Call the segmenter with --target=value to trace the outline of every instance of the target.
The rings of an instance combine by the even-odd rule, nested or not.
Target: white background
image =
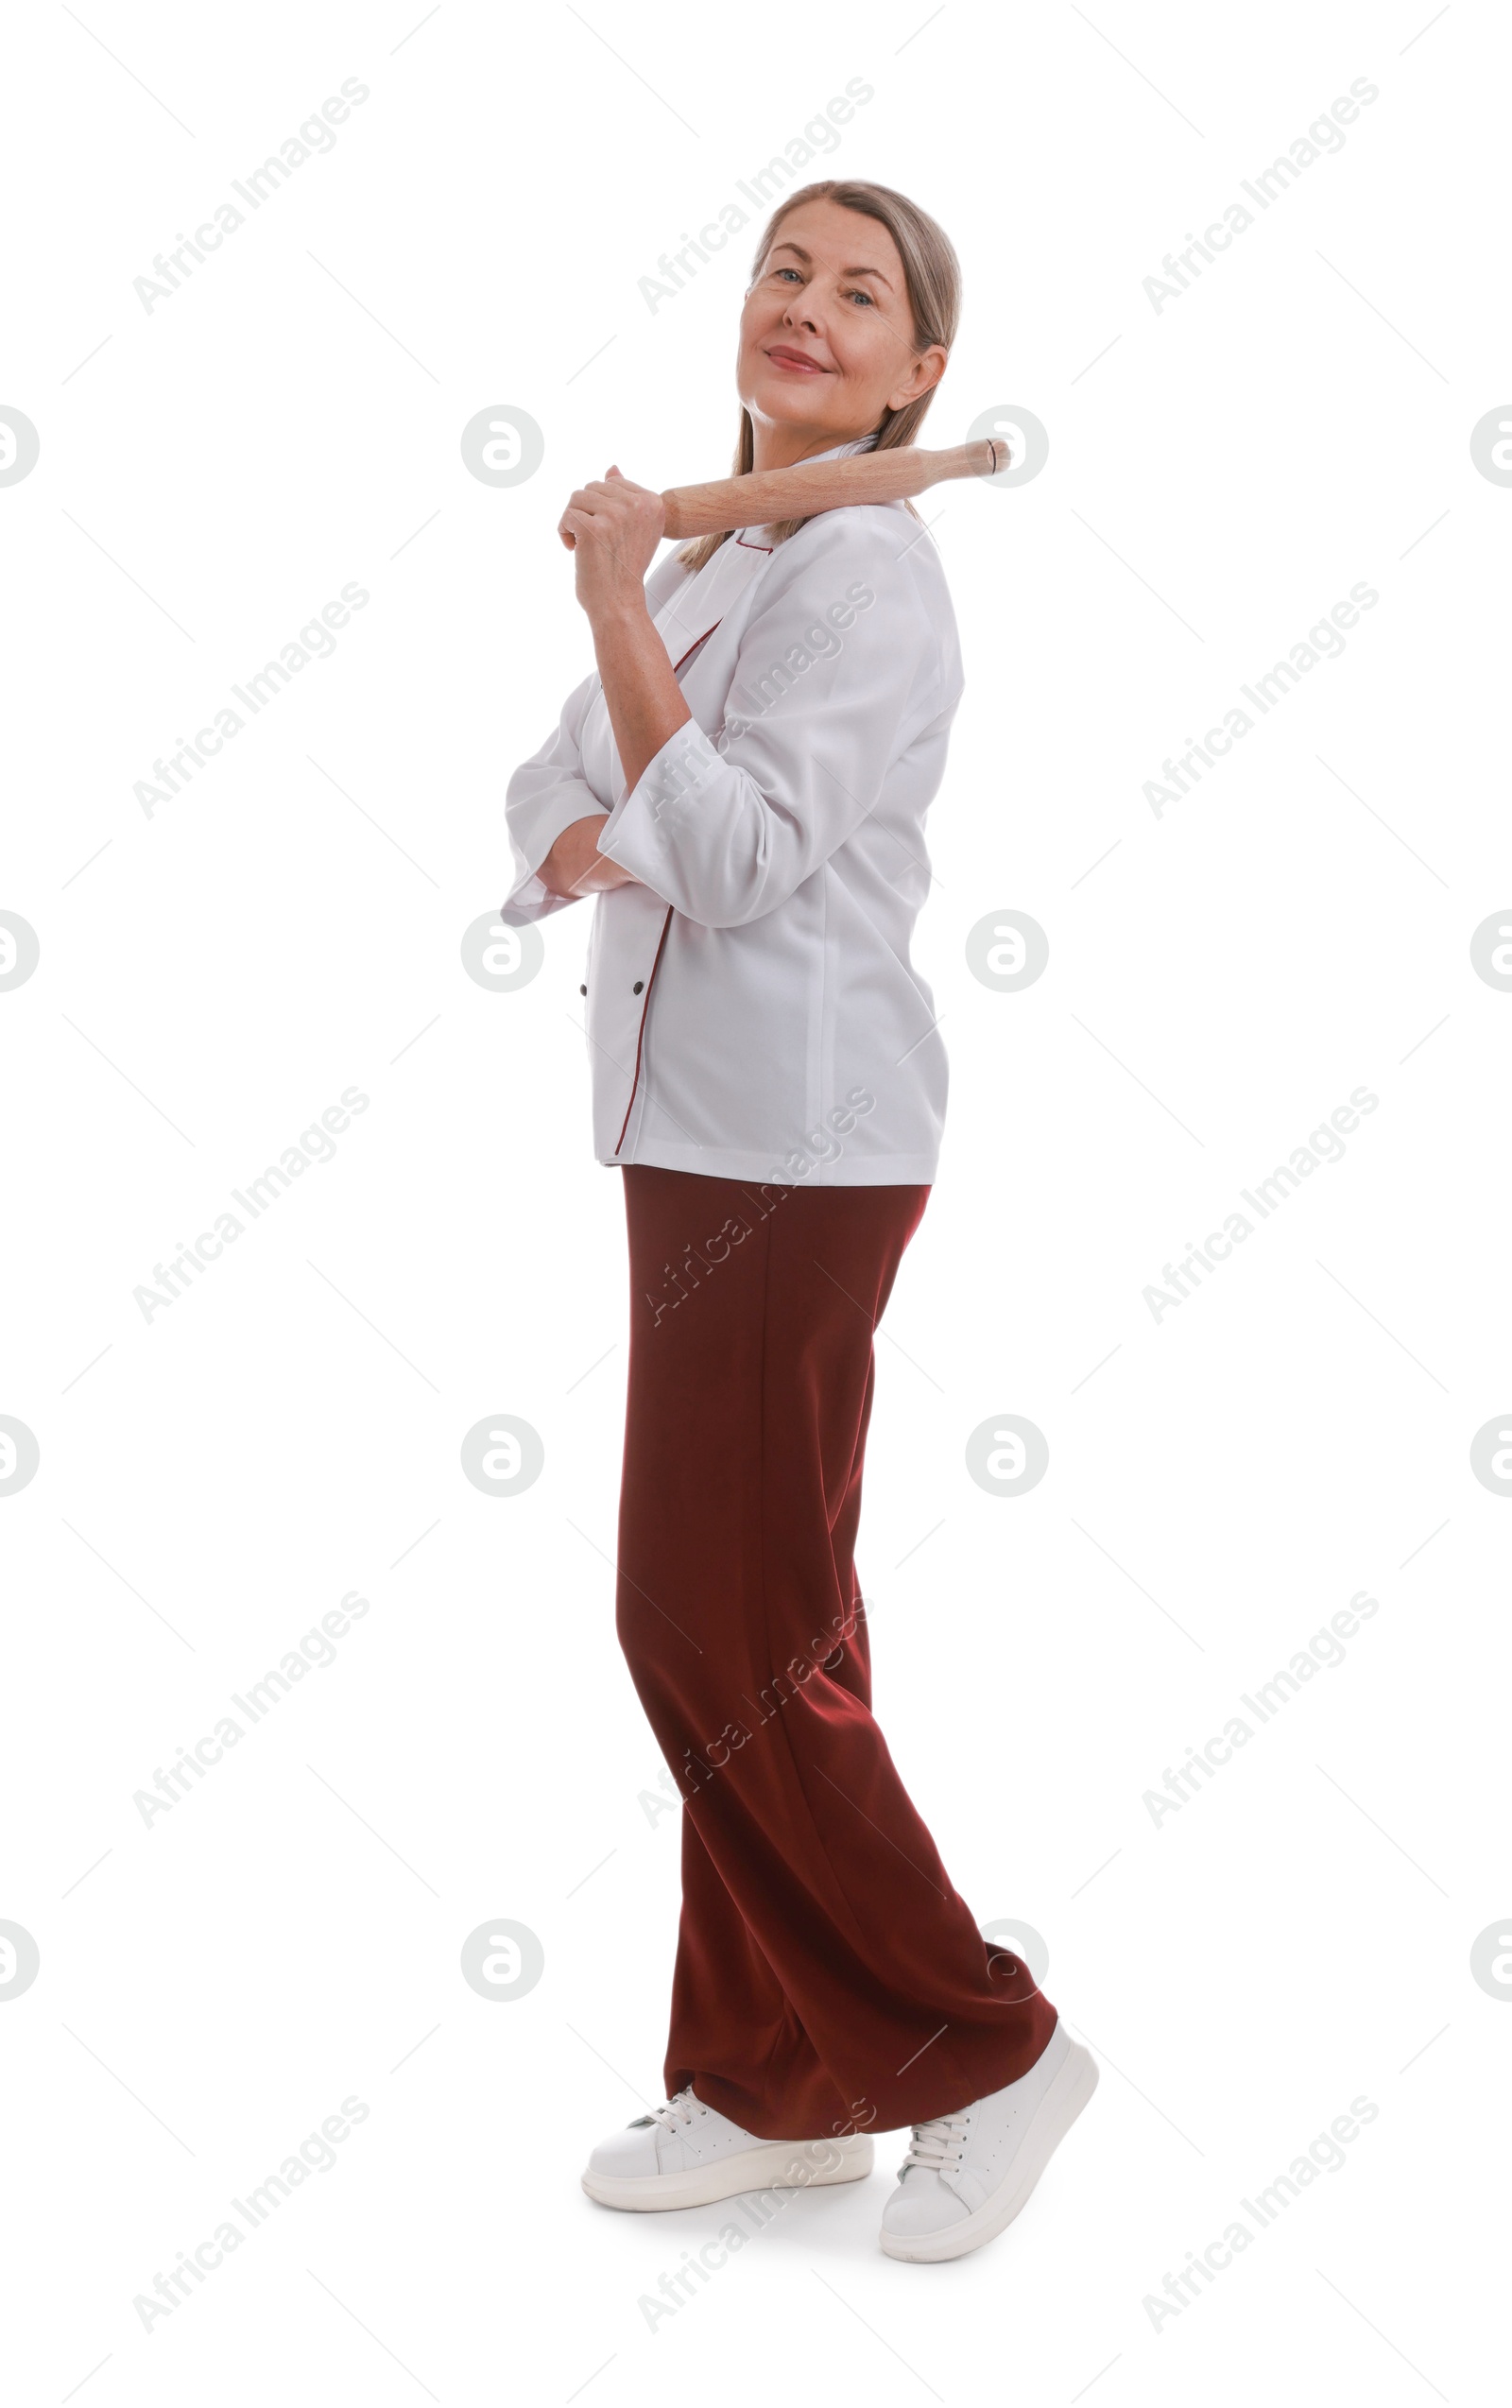
[[[1472,1436],[1508,1406],[1505,1133],[1510,998],[1471,968],[1470,933],[1511,899],[1504,735],[1510,490],[1476,472],[1469,430],[1512,393],[1505,301],[1507,19],[1488,4],[963,6],[683,13],[636,8],[26,6],[12,15],[0,144],[9,175],[4,402],[40,429],[38,467],[0,494],[8,844],[0,903],[38,932],[36,974],[0,998],[9,1228],[1,1409],[36,1433],[38,1474],[5,1500],[5,1917],[36,1938],[39,1978],[4,2007],[7,2356],[26,2401],[873,2398],[883,2401],[1485,2400],[1499,2372],[1508,2004],[1470,1978],[1472,1942],[1512,1908],[1504,1792],[1508,1504],[1471,1475]],[[884,1324],[861,1547],[883,1728],[973,1913],[1027,1921],[1049,1942],[1048,1993],[1101,2061],[1098,2093],[1009,2233],[952,2267],[899,2266],[876,2247],[901,2137],[866,2185],[803,2196],[654,2328],[641,2304],[730,2214],[627,2218],[591,2206],[576,2179],[590,2145],[658,2097],[678,1896],[678,1830],[611,1625],[627,1311],[620,1181],[593,1161],[578,988],[589,910],[553,920],[535,979],[495,994],[465,972],[461,937],[508,886],[503,788],[592,662],[555,523],[571,486],[610,464],[657,488],[727,472],[736,319],[758,221],[655,313],[638,284],[856,76],[874,95],[811,168],[897,184],[946,227],[966,272],[963,333],[922,439],[954,443],[984,410],[1029,408],[1050,430],[1049,466],[1018,491],[946,486],[923,502],[951,578],[969,680],[929,837],[938,882],[917,935],[953,1067],[940,1177]],[[371,595],[338,643],[149,818],[132,786],[351,580]],[[1157,818],[1140,790],[1360,580],[1380,603],[1200,785]],[[1157,1322],[1142,1292],[1362,1085],[1379,1109],[1197,1292]],[[336,1651],[149,1830],[132,1799],[352,1589],[371,1602]],[[132,1292],[353,1085],[369,1109],[187,1293],[146,1321]],[[318,155],[150,315],[132,284],[351,77],[370,95]],[[1143,1797],[1362,1589],[1380,1611],[1197,1797],[1157,1826]],[[1185,294],[1156,313],[1141,285],[1360,77],[1380,97]],[[315,2176],[148,2332],[134,2304],[350,2096],[370,2111]],[[1156,2328],[1143,2302],[1361,2095],[1378,2117],[1195,2300]],[[460,428],[490,404],[528,410],[546,437],[540,474],[499,491],[466,473]],[[1042,923],[1050,967],[1022,994],[992,992],[966,966],[967,932],[1005,908]],[[466,1936],[503,1917],[539,1935],[544,1975],[518,2000],[481,1998],[458,1970]],[[504,1412],[541,1433],[541,1478],[502,1501],[462,1477],[463,1434]],[[1013,1501],[971,1482],[968,1435],[1008,1412],[1046,1433],[1049,1474]]]

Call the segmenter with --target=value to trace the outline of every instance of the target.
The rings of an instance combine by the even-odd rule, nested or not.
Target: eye
[[[870,294],[858,288],[854,290],[850,294],[849,298],[865,301],[869,308],[875,306],[874,299]]]

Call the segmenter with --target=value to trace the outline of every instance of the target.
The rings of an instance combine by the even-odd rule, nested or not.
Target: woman
[[[533,920],[597,893],[586,979],[596,1158],[622,1169],[630,1257],[631,1329],[617,1576],[617,1632],[645,1711],[682,1791],[682,1905],[665,2065],[667,2102],[593,2151],[583,2187],[608,2206],[686,2207],[767,2187],[852,2181],[871,2172],[873,2129],[914,2128],[880,2237],[894,2257],[959,2257],[1008,2223],[1096,2083],[1096,2071],[1015,1955],[989,1950],[950,1881],[871,1715],[868,1628],[851,1558],[873,1384],[872,1334],[935,1178],[948,1077],[928,989],[909,966],[909,934],[930,881],[922,831],[963,685],[955,627],[939,559],[917,513],[900,502],[701,539],[646,573],[663,528],[660,497],[611,473],[575,493],[563,517],[598,661],[546,745],[510,779],[506,810],[519,871],[503,917]],[[902,196],[873,183],[825,181],[792,195],[765,232],[739,328],[740,473],[914,439],[946,365],[959,313],[959,265],[940,228]]]

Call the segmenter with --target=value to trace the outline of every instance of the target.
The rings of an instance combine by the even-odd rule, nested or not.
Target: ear
[[[890,398],[886,406],[895,411],[933,389],[941,380],[948,365],[949,354],[943,346],[936,344],[928,347],[911,365],[907,375]]]

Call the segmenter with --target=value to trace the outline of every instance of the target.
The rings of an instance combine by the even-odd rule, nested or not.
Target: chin
[[[752,414],[775,422],[812,424],[822,423],[816,416],[816,406],[820,397],[816,388],[820,380],[764,376],[756,380],[751,397],[744,404]]]

